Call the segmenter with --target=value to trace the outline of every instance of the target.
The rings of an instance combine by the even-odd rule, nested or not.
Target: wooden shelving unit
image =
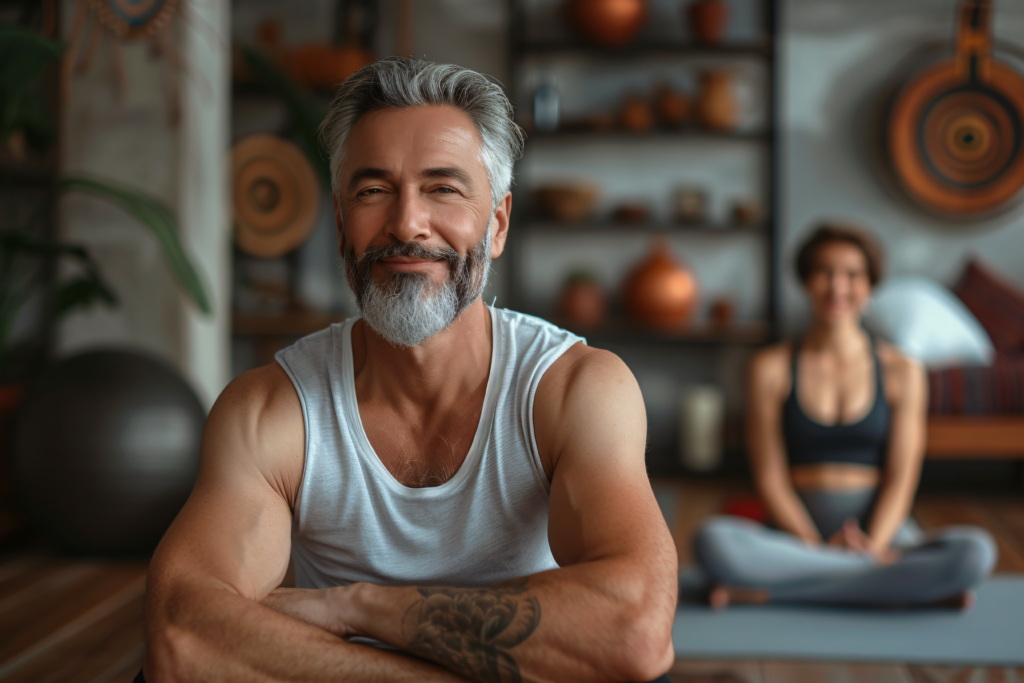
[[[614,49],[596,46],[575,38],[564,40],[533,40],[525,38],[520,38],[512,42],[513,51],[525,54],[534,54],[548,56],[561,54],[580,55],[613,60],[619,60],[664,55],[696,57],[740,57],[763,58],[772,56],[773,45],[771,41],[764,41],[749,43],[726,43],[711,45],[680,41],[660,40],[639,41],[625,47]]]
[[[564,222],[554,221],[544,218],[527,218],[518,228],[529,233],[581,233],[642,232],[654,234],[685,234],[726,238],[738,235],[764,234],[768,227],[762,222],[743,224],[700,223],[696,224],[654,221],[637,223],[606,220],[595,220]]]
[[[693,325],[677,330],[663,330],[641,327],[628,321],[614,319],[599,327],[593,328],[578,328],[568,324],[561,325],[579,335],[595,341],[612,342],[641,342],[651,344],[722,344],[759,345],[770,340],[770,329],[767,324],[758,322],[722,325],[707,323]],[[552,321],[560,324],[557,318]]]
[[[699,45],[683,40],[643,39],[623,49],[607,49],[588,44],[569,29],[558,39],[549,23],[543,32],[533,32],[526,0],[510,0],[511,33],[509,43],[510,91],[518,112],[533,110],[528,85],[545,70],[554,73],[565,63],[568,75],[585,73],[598,87],[604,68],[621,81],[625,70],[636,69],[638,85],[666,74],[694,73],[708,65],[733,65],[756,75],[765,100],[754,107],[762,113],[735,130],[712,130],[692,124],[674,128],[659,126],[640,133],[597,127],[608,122],[609,114],[587,110],[578,103],[572,119],[566,114],[559,130],[544,133],[527,129],[529,147],[543,155],[517,171],[521,186],[530,186],[526,168],[536,169],[539,159],[557,159],[559,171],[571,175],[573,153],[592,161],[603,144],[612,152],[634,142],[641,154],[657,154],[661,145],[693,144],[706,151],[709,145],[750,146],[762,216],[752,222],[736,225],[722,220],[693,224],[670,222],[655,211],[653,220],[638,223],[618,222],[605,218],[571,222],[554,221],[539,215],[522,190],[518,191],[506,256],[509,307],[559,322],[540,302],[550,300],[532,291],[526,255],[544,252],[546,238],[566,250],[566,239],[579,236],[581,244],[604,235],[616,238],[607,244],[622,245],[624,238],[666,236],[675,244],[701,244],[703,249],[731,249],[730,239],[743,254],[760,253],[757,270],[765,272],[763,310],[756,320],[741,319],[727,326],[698,321],[684,329],[672,332],[648,329],[631,322],[615,306],[615,292],[609,292],[613,317],[597,329],[571,329],[594,345],[627,354],[666,376],[686,361],[701,366],[697,375],[727,371],[741,374],[745,353],[776,338],[779,288],[778,193],[778,135],[776,107],[776,2],[761,0],[758,37],[745,42]],[[717,474],[741,474],[747,470],[742,444],[742,414],[734,409],[725,417],[724,460]],[[649,469],[668,476],[685,473],[663,430],[660,445],[651,432]],[[587,81],[573,83],[565,92],[580,93]],[[590,178],[590,169],[581,164],[577,175]],[[587,244],[587,254],[603,247]],[[679,176],[691,183],[694,173]],[[607,254],[601,264],[613,262]]]
[[[727,42],[711,45],[665,40],[641,40],[623,48],[609,49],[590,44],[570,32],[562,39],[536,39],[530,35],[529,18],[524,0],[510,0],[511,33],[509,55],[512,93],[522,93],[518,80],[523,66],[539,57],[549,63],[562,59],[589,58],[598,64],[667,59],[695,59],[754,60],[765,65],[765,121],[754,130],[712,130],[692,125],[672,129],[660,127],[644,132],[630,132],[619,130],[589,130],[579,122],[568,121],[556,131],[543,133],[528,130],[528,145],[567,144],[582,146],[613,142],[688,140],[727,144],[758,144],[767,156],[763,171],[766,175],[763,184],[763,219],[751,224],[733,225],[719,223],[685,224],[663,221],[632,223],[600,219],[572,222],[558,222],[533,214],[523,202],[513,214],[514,230],[510,232],[508,253],[510,262],[509,295],[512,307],[534,313],[522,296],[523,268],[520,243],[528,236],[611,233],[658,234],[699,238],[765,238],[767,309],[765,317],[752,325],[763,331],[756,335],[678,335],[673,339],[680,343],[707,342],[710,338],[727,345],[739,337],[745,343],[763,343],[775,336],[778,305],[777,174],[778,162],[775,103],[776,73],[775,39],[776,7],[774,0],[762,0],[762,38],[745,43]],[[616,339],[644,342],[663,338],[626,323],[610,324]],[[518,110],[529,110],[530,102],[513,102]]]

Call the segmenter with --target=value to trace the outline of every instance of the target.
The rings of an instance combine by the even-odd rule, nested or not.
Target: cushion
[[[994,348],[985,330],[963,303],[948,290],[934,281],[918,277],[901,277],[888,280],[877,289],[865,319],[865,326],[871,331],[890,341],[908,355],[931,367],[989,365],[994,356]]]
[[[956,367],[929,371],[928,376],[929,402],[929,413],[941,415],[965,415],[1024,414],[1024,354],[1015,358],[998,356],[992,367]]]
[[[955,294],[960,298],[986,330],[995,348],[1000,351],[1011,354],[1024,352],[1024,293],[996,275],[976,260],[972,260],[967,266],[959,282],[954,289]]]

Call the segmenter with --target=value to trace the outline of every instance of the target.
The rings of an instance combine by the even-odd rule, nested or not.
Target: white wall
[[[932,277],[948,285],[954,284],[966,260],[975,253],[1010,280],[1024,288],[1024,207],[990,220],[955,225],[935,219],[909,203],[886,179],[879,130],[888,96],[916,67],[952,50],[956,0],[787,0],[783,5],[782,65],[783,149],[783,315],[787,328],[799,328],[806,316],[804,300],[791,266],[794,252],[815,222],[825,217],[849,219],[873,229],[887,249],[889,275],[914,274]],[[996,41],[1016,41],[1018,48],[1024,48],[1024,1],[996,0],[993,26]],[[1007,53],[998,51],[996,56],[1011,61]]]
[[[164,88],[166,62],[154,60],[143,42],[127,42],[122,45],[128,80],[124,105],[117,105],[108,36],[104,40],[89,73],[75,75],[62,110],[62,173],[87,173],[135,187],[161,199],[177,214],[181,227],[180,236],[212,299],[215,317],[205,320],[181,291],[152,235],[125,212],[103,201],[81,196],[67,198],[61,208],[61,236],[86,245],[121,301],[117,309],[98,307],[69,316],[58,331],[58,352],[62,355],[97,346],[138,348],[168,360],[182,371],[208,407],[228,379],[229,271],[229,232],[225,169],[229,102],[227,0],[192,0],[178,5],[192,14],[188,23],[175,18],[176,41],[188,66],[180,75],[181,121],[173,121],[171,102]],[[68,30],[76,3],[65,3],[62,25]]]

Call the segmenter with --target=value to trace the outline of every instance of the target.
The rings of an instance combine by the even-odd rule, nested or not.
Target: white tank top
[[[399,483],[383,465],[367,439],[358,410],[355,392],[351,338],[355,318],[308,336],[275,355],[296,388],[303,412],[306,438],[304,469],[293,513],[292,550],[298,588],[321,588],[363,581],[384,585],[488,585],[558,567],[549,549],[547,533],[549,484],[540,459],[534,433],[533,408],[537,387],[546,369],[570,347],[583,339],[539,319],[503,309],[489,308],[493,334],[491,363],[480,420],[466,459],[452,479],[437,487],[409,488]]]

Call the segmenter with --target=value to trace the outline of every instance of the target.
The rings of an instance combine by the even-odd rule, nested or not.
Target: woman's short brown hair
[[[883,251],[876,239],[867,230],[836,223],[824,223],[819,225],[812,235],[803,244],[797,254],[796,261],[796,270],[801,282],[806,283],[815,270],[817,252],[822,245],[839,242],[851,244],[859,248],[865,258],[870,283],[873,288],[882,278],[884,259]]]

